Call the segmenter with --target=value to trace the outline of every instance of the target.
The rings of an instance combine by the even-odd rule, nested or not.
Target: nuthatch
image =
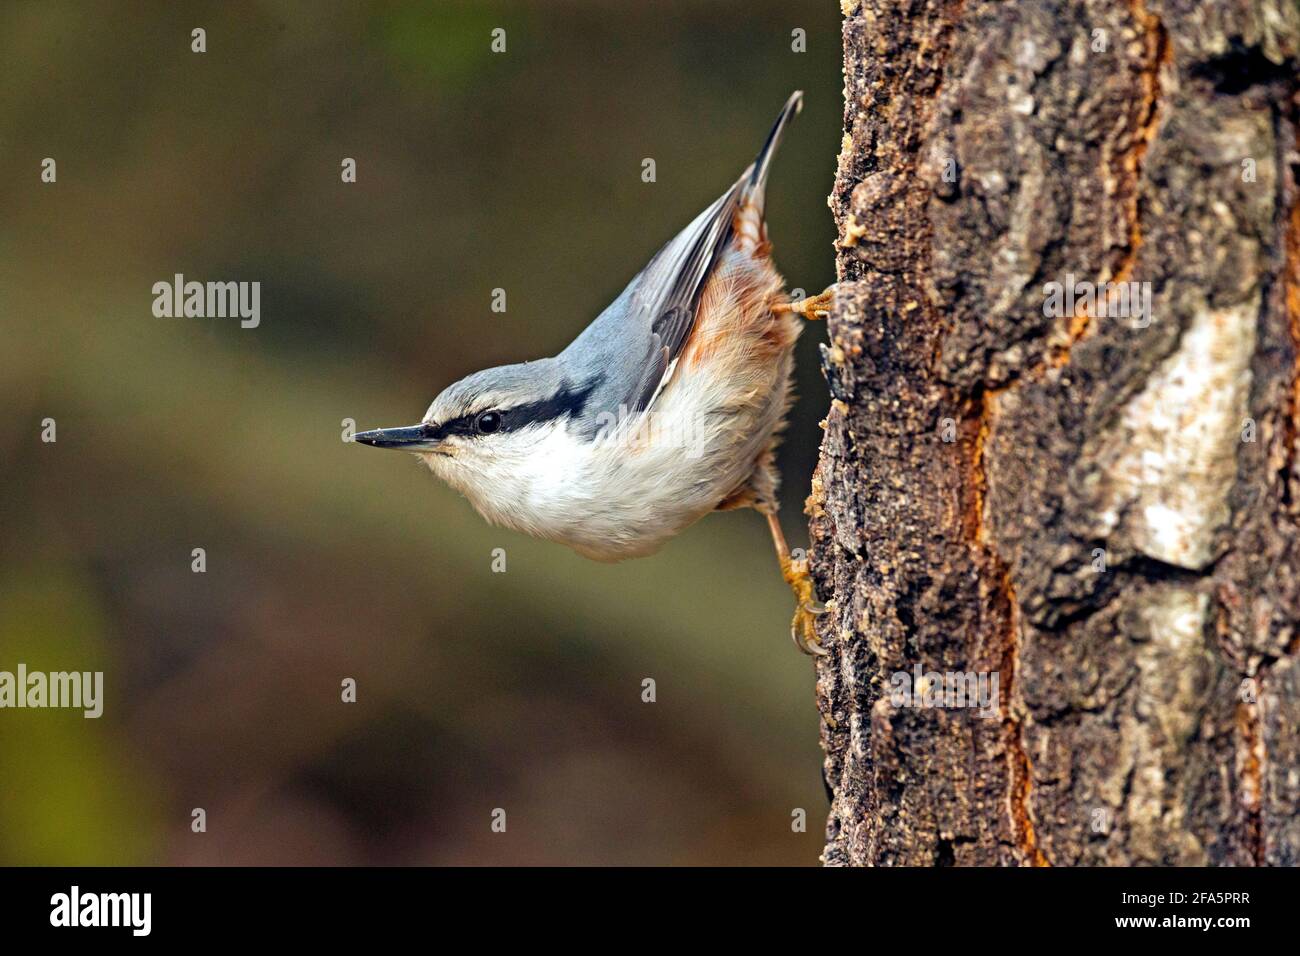
[[[438,476],[463,493],[487,521],[569,546],[582,555],[606,562],[647,555],[710,511],[752,507],[767,517],[783,574],[799,602],[791,629],[796,644],[807,653],[824,653],[817,640],[813,617],[826,609],[817,602],[806,559],[792,559],[779,523],[774,451],[791,399],[792,351],[802,326],[796,315],[825,316],[832,291],[792,304],[771,259],[764,217],[765,188],[770,162],[788,121],[800,110],[803,95],[796,91],[787,102],[758,155],[739,180],[664,247],[603,312],[558,356],[479,371],[444,389],[417,425],[357,433],[356,442],[414,452]]]

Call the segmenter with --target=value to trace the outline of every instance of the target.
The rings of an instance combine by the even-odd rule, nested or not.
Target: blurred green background
[[[835,1],[145,4],[19,3],[0,6],[0,399],[0,669],[105,670],[105,717],[90,721],[73,711],[0,711],[0,864],[816,864],[825,812],[811,666],[787,636],[792,600],[779,576],[762,518],[749,511],[709,516],[654,557],[610,567],[487,525],[413,458],[343,443],[343,419],[368,427],[416,422],[439,389],[473,369],[558,352],[666,240],[725,189],[752,158],[789,91],[804,88],[807,101],[774,167],[768,215],[778,263],[791,285],[815,292],[833,280],[833,228],[825,202],[840,138],[839,10]],[[807,542],[802,513],[826,404],[812,326],[800,346],[800,400],[782,456],[786,530],[794,546]],[[152,285],[177,273],[199,280],[261,281],[261,327],[245,331],[235,319],[154,318]],[[342,158],[357,159],[358,183],[340,182]],[[42,158],[57,159],[57,184],[40,182]],[[357,679],[357,703],[340,702],[342,678]],[[508,312],[489,311],[494,287],[507,289]],[[192,28],[207,30],[207,53],[190,52]],[[492,28],[507,30],[507,53],[490,52]],[[207,833],[190,832],[193,807],[207,811]],[[57,443],[40,442],[43,418],[57,420]],[[207,573],[190,571],[194,547],[207,549]],[[657,183],[641,182],[642,158],[656,159]],[[492,573],[492,549],[505,548],[508,572]],[[643,678],[657,681],[657,703],[641,702]],[[793,809],[807,810],[807,833],[791,832]],[[488,827],[496,807],[507,810],[506,834]],[[807,31],[807,53],[791,51],[793,29]]]

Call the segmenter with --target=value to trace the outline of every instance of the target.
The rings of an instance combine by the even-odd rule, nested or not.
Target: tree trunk
[[[815,575],[828,604],[817,683],[827,782],[833,793],[824,859],[828,864],[1293,865],[1300,861],[1300,504],[1300,213],[1297,146],[1300,9],[1295,0],[844,0],[846,131],[831,203],[837,220],[839,289],[825,365],[834,399],[809,504]],[[1086,282],[1132,292],[1129,300],[1060,301],[1051,283],[1086,296]],[[958,691],[990,691],[982,709]]]

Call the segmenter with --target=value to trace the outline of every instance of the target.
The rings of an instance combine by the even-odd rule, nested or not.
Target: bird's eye
[[[493,410],[481,412],[475,419],[475,429],[478,434],[490,434],[499,430],[502,423],[502,417],[500,413]]]

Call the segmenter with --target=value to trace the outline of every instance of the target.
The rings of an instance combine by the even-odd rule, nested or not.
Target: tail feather
[[[802,109],[802,91],[795,91],[789,98],[777,118],[767,138],[752,165],[746,192],[751,203],[755,201],[761,206],[761,199],[764,193],[771,161],[780,142],[786,126],[789,122]]]
[[[802,103],[802,91],[796,91],[788,99],[757,156],[735,187],[740,190],[735,207],[732,229],[739,247],[755,252],[767,250],[766,228],[764,222],[766,182],[771,162],[787,124],[800,111]]]

